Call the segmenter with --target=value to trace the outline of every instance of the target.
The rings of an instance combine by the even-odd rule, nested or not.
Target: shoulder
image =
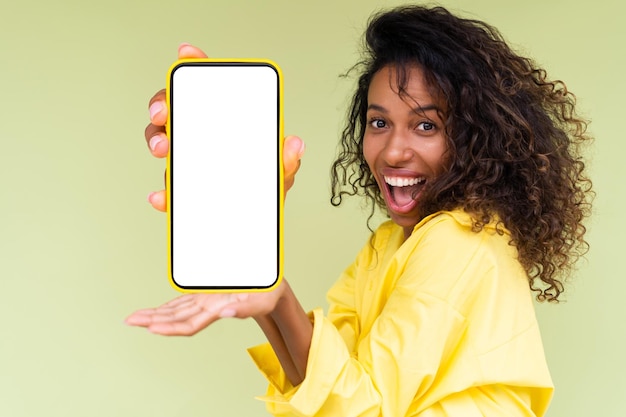
[[[494,216],[491,222],[484,225],[481,229],[477,229],[475,220],[470,214],[461,209],[447,211],[441,211],[428,216],[423,219],[415,226],[414,231],[425,231],[433,227],[437,227],[466,233],[469,232],[477,233],[483,231],[490,234],[496,233],[500,235],[511,235],[500,221],[498,216]]]
[[[468,249],[478,246],[488,247],[490,243],[508,246],[511,239],[508,231],[496,219],[479,230],[475,227],[475,223],[471,215],[462,210],[442,211],[428,216],[415,226],[412,234],[407,241],[408,246],[414,247],[421,246],[423,251],[425,246],[435,246],[437,251],[454,251],[458,253],[460,248]]]
[[[405,242],[403,229],[391,221],[384,222],[375,231],[363,249],[364,252],[389,252],[407,260],[414,257],[426,258],[430,257],[430,263],[442,263],[436,261],[449,256],[459,263],[476,251],[487,252],[492,252],[498,256],[517,259],[517,252],[511,242],[511,235],[497,219],[478,230],[470,214],[460,209],[449,211],[440,211],[424,218],[415,227],[410,237]]]
[[[470,293],[477,291],[509,291],[505,288],[515,288],[515,292],[528,292],[526,274],[519,262],[516,248],[510,243],[511,239],[505,229],[499,230],[495,224],[490,224],[479,231],[475,231],[471,215],[460,211],[440,212],[426,218],[416,226],[413,233],[397,253],[403,260],[404,280],[419,287],[420,291],[426,291],[443,299],[452,300],[456,304]]]

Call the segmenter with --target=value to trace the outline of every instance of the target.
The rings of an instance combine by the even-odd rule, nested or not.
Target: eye
[[[418,124],[417,128],[418,130],[427,131],[431,131],[435,129],[436,128],[435,124],[434,124],[430,122],[422,122]]]
[[[374,128],[379,129],[381,129],[387,127],[387,125],[385,121],[381,119],[372,119],[369,121],[369,125]]]

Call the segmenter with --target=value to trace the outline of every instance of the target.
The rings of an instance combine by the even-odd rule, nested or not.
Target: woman
[[[345,195],[362,195],[389,215],[329,292],[330,308],[327,317],[318,309],[306,315],[285,279],[274,292],[246,294],[189,294],[155,309],[137,311],[127,319],[129,324],[143,326],[160,335],[193,334],[222,317],[254,317],[270,342],[249,351],[269,381],[267,407],[274,415],[335,416],[544,415],[553,392],[532,303],[533,290],[539,300],[557,301],[569,268],[586,248],[582,220],[589,211],[590,185],[577,147],[590,138],[585,133],[586,124],[575,116],[574,99],[562,83],[548,80],[545,71],[512,52],[495,29],[482,22],[458,18],[442,8],[401,7],[373,16],[365,34],[367,46],[359,80],[332,173],[333,204],[339,205]],[[162,129],[167,115],[162,91],[150,100],[151,122],[145,134],[154,156],[164,156],[169,146]],[[284,163],[287,190],[291,187],[304,146],[298,137],[285,140]],[[186,44],[179,49],[180,58],[205,56],[198,50]],[[150,195],[150,202],[158,209],[164,210],[163,192]]]

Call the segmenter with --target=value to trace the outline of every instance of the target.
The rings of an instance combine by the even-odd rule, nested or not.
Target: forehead
[[[401,67],[389,65],[382,68],[373,75],[368,91],[368,102],[372,103],[379,100],[397,98],[407,103],[412,108],[415,104],[424,105],[435,104],[441,109],[446,107],[444,102],[439,98],[439,94],[436,93],[437,89],[428,83],[421,68],[417,65],[411,66]]]

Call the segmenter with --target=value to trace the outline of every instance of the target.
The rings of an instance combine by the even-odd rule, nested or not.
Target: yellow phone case
[[[284,176],[282,163],[283,147],[283,79],[281,70],[274,61],[262,59],[207,59],[180,59],[170,67],[167,77],[166,100],[168,107],[167,135],[171,142],[167,160],[166,178],[168,249],[168,274],[171,285],[180,292],[218,292],[269,291],[279,284],[283,275],[283,232]],[[276,136],[273,150],[249,137],[258,131],[252,125],[259,125],[262,139],[268,142],[274,132],[266,119],[274,117],[269,94],[275,88],[268,68],[276,77]],[[227,202],[224,193],[232,198],[236,193],[229,189],[242,188],[237,182],[253,185],[240,193],[256,195],[248,210],[233,201]],[[216,184],[231,181],[230,175],[235,176],[234,185],[226,189],[224,184],[211,200],[201,193],[210,193]],[[241,158],[255,169],[251,169],[233,160],[220,168],[208,167],[219,163],[217,158]],[[202,174],[197,188],[189,187],[199,175],[192,169],[203,170],[216,169],[217,173]],[[271,182],[271,170],[267,166],[270,160],[275,162],[276,181],[274,185],[264,183]],[[241,149],[238,142],[228,145],[231,135],[246,143],[246,149]],[[271,205],[275,198],[276,204],[275,219],[265,207]],[[207,146],[220,146],[213,156]],[[274,268],[268,258],[275,256],[275,271],[265,271]],[[232,222],[234,238],[225,225]],[[231,109],[242,112],[240,124],[238,118]],[[238,213],[234,220],[229,218],[232,210]],[[195,155],[207,155],[206,162],[200,159]],[[223,130],[222,134],[213,138],[212,133]],[[182,163],[183,154],[192,162]],[[209,109],[205,114],[200,112],[205,106]],[[265,204],[253,205],[257,200]],[[217,236],[209,236],[215,229]],[[231,211],[223,207],[230,204]],[[220,169],[225,178],[220,178]],[[206,211],[198,211],[203,206]]]

